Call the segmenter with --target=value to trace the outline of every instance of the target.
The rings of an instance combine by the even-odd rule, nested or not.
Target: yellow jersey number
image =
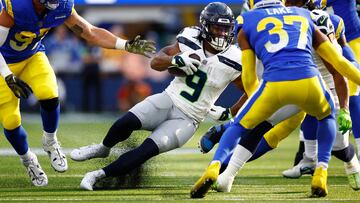
[[[44,38],[44,37],[50,29],[48,28],[44,28],[40,30],[39,36],[35,33],[27,31],[23,31],[19,33],[16,33],[13,40],[10,40],[10,47],[15,50],[18,51],[22,51],[26,49],[31,43],[32,45],[33,40],[37,38],[41,38],[40,39],[39,41]],[[36,47],[38,43],[37,43],[32,47],[34,48]]]
[[[300,24],[300,33],[297,46],[300,49],[305,49],[307,42],[307,31],[309,27],[308,21],[305,17],[299,16],[293,16],[289,15],[291,16],[283,16],[283,21],[277,18],[273,17],[267,17],[263,19],[258,23],[257,27],[257,31],[259,32],[265,30],[267,25],[273,23],[274,27],[268,31],[269,35],[273,35],[275,34],[279,36],[279,40],[277,43],[273,43],[270,41],[266,41],[265,46],[266,50],[270,53],[273,53],[278,51],[287,46],[289,42],[289,36],[287,32],[283,29],[284,25],[285,24],[290,25],[294,25],[294,22],[299,22]]]

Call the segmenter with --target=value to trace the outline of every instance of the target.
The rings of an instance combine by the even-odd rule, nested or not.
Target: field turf
[[[184,146],[184,150],[177,151],[173,153],[164,154],[153,159],[142,168],[142,177],[135,188],[129,178],[118,182],[111,181],[112,186],[110,190],[83,191],[79,189],[79,183],[86,172],[103,167],[117,157],[116,153],[106,159],[97,159],[84,162],[75,162],[69,159],[69,170],[63,174],[57,173],[51,168],[48,158],[43,153],[38,156],[43,168],[49,177],[49,183],[47,187],[37,188],[31,185],[24,168],[20,163],[19,158],[13,155],[0,154],[0,202],[130,202],[237,202],[241,201],[252,202],[277,202],[281,201],[292,202],[320,202],[327,201],[360,202],[360,191],[353,191],[348,185],[347,179],[344,173],[343,164],[334,158],[330,161],[329,178],[329,195],[325,198],[316,199],[309,198],[311,177],[307,176],[297,179],[286,179],[281,176],[281,171],[291,166],[298,142],[297,132],[293,133],[290,137],[280,144],[278,149],[251,163],[247,164],[243,170],[237,176],[231,193],[218,193],[211,191],[204,199],[194,200],[189,198],[189,192],[192,185],[200,176],[211,159],[213,154],[203,155],[197,150],[197,142],[199,138],[211,124],[207,123],[200,126],[193,139]],[[72,116],[64,115],[61,121],[58,135],[63,147],[68,151],[73,148],[100,141],[116,118],[111,116]],[[24,125],[28,132],[30,145],[34,149],[41,147],[41,130],[39,116],[27,115],[24,119]],[[128,142],[116,146],[120,148],[134,146],[142,141],[149,133],[142,131],[134,134]],[[0,151],[11,148],[3,134],[0,138]]]

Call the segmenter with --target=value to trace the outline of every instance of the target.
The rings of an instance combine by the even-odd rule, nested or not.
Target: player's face
[[[232,32],[232,28],[230,26],[218,25],[210,25],[209,30],[211,34],[215,37],[225,37],[230,36],[231,32]]]

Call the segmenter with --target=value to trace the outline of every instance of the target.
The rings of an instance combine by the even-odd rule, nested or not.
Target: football
[[[187,76],[185,72],[182,70],[176,67],[170,67],[169,69],[168,67],[168,72],[172,75],[176,76],[177,77],[185,77]],[[200,57],[197,54],[193,53],[189,55],[189,57],[195,59],[199,61],[201,61]]]

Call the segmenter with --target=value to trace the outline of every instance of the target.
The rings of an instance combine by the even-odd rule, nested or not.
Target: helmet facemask
[[[47,9],[51,10],[55,10],[59,5],[59,0],[40,0],[40,3],[44,5]]]
[[[207,25],[203,25],[203,37],[214,49],[218,51],[222,51],[226,49],[232,43],[234,35],[233,31],[234,27],[234,25],[230,23],[230,19],[220,19],[222,18],[218,19],[222,21],[225,23],[208,23]]]

